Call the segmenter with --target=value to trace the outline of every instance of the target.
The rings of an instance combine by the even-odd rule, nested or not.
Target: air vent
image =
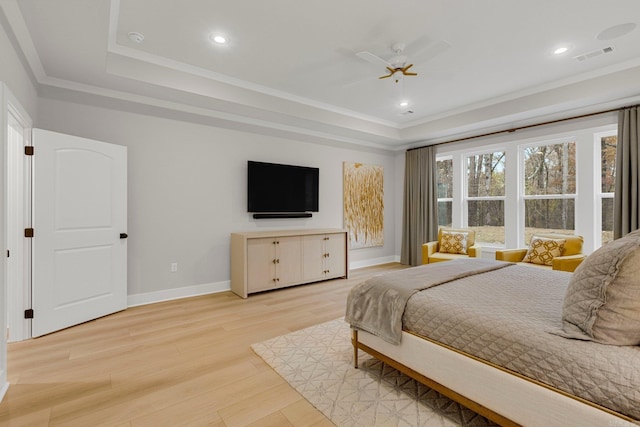
[[[414,111],[412,110],[407,110],[402,112],[401,111],[400,115],[409,115],[414,113]]]
[[[583,61],[594,58],[603,54],[613,52],[614,48],[611,46],[595,50],[581,54],[573,58],[579,61]]]

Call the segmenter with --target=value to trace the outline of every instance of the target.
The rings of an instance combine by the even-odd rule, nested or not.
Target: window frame
[[[601,197],[600,175],[592,173],[601,169],[600,141],[599,136],[617,134],[617,115],[612,114],[604,116],[567,122],[552,126],[537,127],[516,132],[509,132],[476,139],[441,145],[437,147],[436,160],[453,158],[453,177],[452,226],[458,228],[468,228],[467,179],[466,180],[467,156],[500,151],[505,151],[505,193],[504,200],[505,216],[504,220],[505,238],[505,245],[482,245],[486,250],[483,255],[490,258],[495,250],[501,248],[523,248],[527,246],[525,242],[523,183],[524,175],[521,171],[525,165],[521,147],[529,147],[533,145],[548,145],[569,140],[576,142],[576,194],[562,195],[531,195],[531,198],[571,198],[575,200],[574,223],[574,233],[584,237],[583,252],[587,254],[601,246],[601,199],[611,197],[611,193]]]
[[[602,161],[601,140],[606,137],[613,136],[618,136],[617,129],[614,130],[610,130],[598,132],[594,132],[593,136],[594,142],[594,151],[600,154],[595,159],[594,169],[600,172],[595,174],[594,185],[596,189],[596,200],[594,226],[597,226],[594,232],[594,242],[597,248],[598,247],[602,246],[602,232],[604,231],[602,228],[602,217],[603,199],[614,199],[614,192],[602,192]]]
[[[506,245],[506,230],[504,222],[506,222],[506,203],[507,188],[506,175],[508,159],[509,158],[507,148],[503,146],[491,146],[483,147],[487,149],[466,152],[461,155],[463,168],[461,176],[463,185],[462,192],[462,224],[463,228],[473,228],[468,225],[469,211],[469,201],[503,201],[503,217],[504,219],[502,227],[504,231],[504,240]],[[504,155],[504,168],[505,172],[504,194],[501,196],[468,196],[469,190],[468,167],[469,163],[468,159],[472,156],[497,153],[501,151]],[[476,232],[476,242],[486,247],[495,247],[500,248],[505,246],[479,240]],[[454,161],[454,176],[456,175]],[[455,217],[454,212],[451,217]]]
[[[553,139],[542,138],[532,142],[518,144],[519,169],[518,174],[520,178],[518,186],[519,212],[520,222],[522,225],[521,230],[523,235],[520,237],[525,245],[529,244],[526,235],[526,200],[573,200],[574,204],[574,216],[573,221],[574,227],[573,231],[575,234],[576,222],[576,200],[579,189],[579,170],[577,157],[580,150],[575,137],[570,136],[559,138],[551,138]],[[525,149],[530,148],[555,145],[574,142],[576,154],[575,175],[575,192],[563,194],[526,194],[526,182],[525,175],[526,171],[525,162]]]
[[[453,210],[455,187],[454,183],[452,190],[452,197],[443,197],[445,198],[437,197],[437,206],[439,207],[440,202],[450,202],[452,205],[452,212],[451,225],[453,226],[454,221],[453,214]],[[452,170],[455,171],[454,159],[452,155],[446,155],[444,156],[440,156],[436,158],[436,164],[438,162],[452,160]],[[438,227],[444,227],[447,225],[442,225],[438,223]],[[455,181],[455,172],[453,172],[454,177],[453,178]],[[435,168],[438,170],[440,168]],[[438,218],[439,221],[439,215]]]

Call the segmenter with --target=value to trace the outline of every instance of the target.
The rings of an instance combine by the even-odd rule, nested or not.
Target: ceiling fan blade
[[[360,52],[356,53],[356,56],[370,63],[383,66],[387,68],[391,66],[388,62],[381,58],[367,51],[362,51],[364,52]]]
[[[427,47],[432,44],[435,40],[426,35],[422,35],[411,41],[406,43],[405,50],[406,51],[413,55],[414,54],[419,52]]]
[[[406,76],[416,76],[419,74],[412,72],[404,72],[402,73]]]
[[[383,79],[388,78],[392,76],[392,74],[387,74],[389,75],[386,75],[378,77],[379,79]]]
[[[408,71],[414,64],[410,64],[406,66],[401,70],[404,72]]]
[[[435,41],[416,52],[409,52],[414,63],[420,63],[428,61],[441,54],[451,48],[450,44],[443,40]]]

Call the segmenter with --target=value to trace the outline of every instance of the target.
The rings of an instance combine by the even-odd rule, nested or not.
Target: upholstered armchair
[[[587,256],[582,254],[583,236],[554,234],[539,234],[532,236],[531,242],[529,248],[498,250],[495,255],[496,260],[522,263],[528,265],[545,267],[563,271],[573,272]]]
[[[422,244],[422,264],[425,264],[444,261],[469,257],[481,257],[481,247],[475,245],[475,230],[465,229],[440,228],[438,234],[438,240]]]

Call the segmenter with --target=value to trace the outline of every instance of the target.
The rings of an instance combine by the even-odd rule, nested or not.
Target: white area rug
[[[253,345],[252,349],[280,374],[284,379],[337,426],[491,426],[495,424],[361,351],[359,355],[359,369],[353,368],[353,350],[350,340],[349,326],[342,318],[295,332]]]

